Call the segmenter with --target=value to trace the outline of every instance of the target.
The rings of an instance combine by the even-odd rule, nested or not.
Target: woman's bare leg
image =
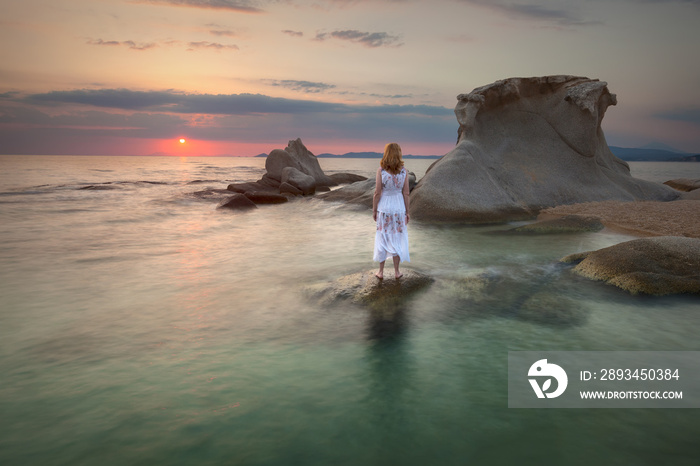
[[[393,260],[395,272],[395,278],[397,279],[402,277],[403,275],[399,270],[400,259],[400,255],[395,255],[394,257],[393,255]]]
[[[383,279],[383,272],[385,264],[385,261],[381,261],[379,265],[379,269],[378,273],[375,274],[376,277],[380,279]]]

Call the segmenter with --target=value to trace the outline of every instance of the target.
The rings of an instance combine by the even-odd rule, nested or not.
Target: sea
[[[558,261],[564,255],[611,246],[635,237],[615,232],[520,237],[501,232],[519,224],[462,226],[409,223],[411,262],[401,266],[432,276],[436,282],[391,314],[349,304],[329,305],[310,299],[306,287],[377,267],[371,260],[375,228],[370,210],[310,197],[241,213],[216,208],[228,183],[258,180],[264,172],[264,158],[232,157],[0,156],[0,465],[422,465],[700,465],[700,409],[516,409],[508,407],[508,351],[700,351],[700,301],[691,296],[633,296],[614,287],[578,277]],[[700,178],[700,163],[631,162],[632,176],[660,182],[676,178]],[[477,302],[455,298],[452,283],[484,274],[503,278],[510,286]],[[548,302],[574,303],[573,317],[522,315],[516,306],[534,292],[547,292]],[[377,159],[318,159],[327,174],[345,172],[373,176]],[[413,160],[406,167],[420,178],[434,160]]]

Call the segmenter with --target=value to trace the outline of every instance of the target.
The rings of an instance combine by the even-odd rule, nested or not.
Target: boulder
[[[606,200],[675,200],[679,193],[662,184],[632,178],[627,163],[611,154],[600,124],[609,105],[616,105],[616,96],[608,91],[607,83],[582,77],[564,76],[547,76],[534,78],[511,78],[475,89],[471,93],[459,95],[455,112],[459,125],[457,147],[432,164],[411,194],[411,214],[416,220],[478,223],[490,223],[534,218],[541,209],[557,205]]]
[[[351,173],[336,173],[328,176],[338,185],[343,184],[348,184],[357,182],[367,180],[367,177]]]
[[[323,305],[330,306],[343,301],[347,301],[377,310],[394,310],[400,308],[413,294],[430,286],[435,279],[416,271],[407,269],[403,269],[403,276],[399,279],[392,278],[390,269],[385,272],[385,277],[382,281],[374,275],[375,270],[360,272],[348,275],[331,282],[317,284],[306,288],[305,293],[308,298],[319,302]]]
[[[359,181],[329,192],[318,195],[318,198],[328,201],[337,201],[364,206],[370,208],[372,207],[375,184],[375,179],[368,179],[364,181]]]
[[[218,209],[245,210],[249,210],[257,208],[254,202],[247,198],[245,195],[238,193],[224,200],[218,205]]]
[[[541,234],[556,234],[567,233],[596,232],[602,230],[604,226],[600,219],[595,217],[587,217],[575,215],[568,215],[563,217],[537,221],[537,222],[517,227],[508,231],[514,233]]]
[[[283,170],[289,167],[293,168],[313,178],[316,185],[335,186],[335,182],[323,172],[317,159],[304,145],[300,139],[290,140],[286,149],[276,149],[270,152],[266,159],[265,166],[268,176],[280,182],[284,182],[283,178]]]
[[[688,192],[693,191],[700,188],[700,179],[694,179],[681,178],[677,179],[671,180],[664,182],[664,184],[670,187],[679,191]]]
[[[633,294],[663,295],[672,294],[700,294],[700,239],[670,236],[643,238],[625,242],[600,250],[568,256],[561,259],[562,262],[573,263],[580,261],[573,269],[576,274],[595,280],[600,280],[616,286]]]
[[[330,192],[316,196],[327,201],[339,201],[363,206],[371,208],[373,204],[373,198],[376,182],[376,178],[370,178],[363,181],[358,181]],[[414,172],[409,172],[409,189],[411,189],[411,185],[415,186],[416,180],[416,176]]]
[[[269,174],[265,173],[259,181],[257,182],[265,186],[269,186],[271,188],[277,188],[281,185],[281,181],[275,179],[270,176]]]
[[[273,193],[278,192],[278,188],[273,187],[266,183],[262,183],[262,179],[254,182],[234,183],[228,185],[227,190],[230,191],[242,194],[246,192],[256,192],[265,191]]]
[[[281,182],[291,185],[302,191],[304,195],[314,194],[316,189],[316,182],[313,177],[304,173],[293,167],[285,167],[281,173]]]
[[[286,183],[281,183],[279,190],[280,194],[290,194],[295,196],[299,196],[303,195],[303,192],[299,189],[285,182]]]
[[[243,193],[246,197],[257,205],[262,204],[278,204],[288,202],[288,198],[282,195],[269,192],[261,191],[256,191],[250,192]]]

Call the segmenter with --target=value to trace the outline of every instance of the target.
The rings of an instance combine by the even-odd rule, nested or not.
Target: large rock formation
[[[665,295],[670,294],[700,294],[700,239],[669,236],[637,239],[592,252],[572,254],[563,258],[561,262],[578,263],[573,271],[590,279],[603,281],[623,289],[633,294]]]
[[[543,208],[564,204],[608,200],[674,200],[680,195],[667,186],[633,178],[626,163],[612,154],[607,145],[600,123],[608,106],[616,104],[616,95],[609,93],[606,82],[571,76],[549,76],[536,78],[511,78],[478,88],[467,94],[459,95],[455,113],[459,123],[458,142],[455,148],[432,165],[411,194],[411,215],[416,219],[430,221],[457,221],[473,223],[483,223],[532,218]]]
[[[267,156],[265,166],[268,176],[280,182],[284,182],[283,177],[284,168],[290,167],[295,169],[304,174],[313,177],[317,186],[336,186],[335,182],[325,174],[321,168],[317,158],[306,148],[300,139],[289,141],[287,148],[283,149],[275,149]]]
[[[317,159],[304,145],[300,139],[290,140],[286,149],[275,149],[267,156],[265,165],[266,172],[261,179],[254,182],[238,183],[230,184],[227,190],[243,194],[254,192],[268,192],[293,196],[298,193],[307,195],[312,194],[317,190],[337,185],[337,183],[323,172]]]

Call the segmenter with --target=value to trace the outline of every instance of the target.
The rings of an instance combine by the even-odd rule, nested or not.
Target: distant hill
[[[661,150],[686,155],[692,155],[688,153],[677,149],[673,147],[663,143],[657,142],[653,142],[639,147],[639,149],[644,149]]]
[[[674,151],[658,149],[630,148],[623,148],[614,146],[610,146],[610,149],[614,155],[626,161],[698,161],[700,155],[694,154],[679,153]]]

